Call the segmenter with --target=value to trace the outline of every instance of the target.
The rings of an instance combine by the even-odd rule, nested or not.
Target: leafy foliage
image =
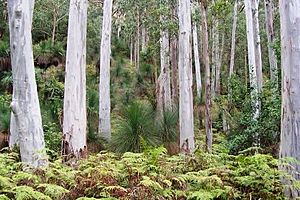
[[[278,170],[279,162],[271,156],[267,155],[259,154],[252,156],[242,155],[234,156],[223,153],[215,154],[206,154],[199,150],[192,156],[181,155],[171,156],[166,155],[166,149],[161,147],[154,149],[148,148],[144,153],[134,153],[128,152],[122,155],[118,155],[110,152],[100,152],[99,154],[90,156],[87,160],[82,160],[73,168],[63,165],[60,160],[51,163],[47,169],[39,169],[31,173],[23,172],[22,173],[18,158],[15,154],[0,154],[0,163],[1,167],[0,176],[0,195],[5,195],[9,198],[14,199],[106,199],[190,199],[260,199],[284,199],[283,186],[279,178],[285,174]]]

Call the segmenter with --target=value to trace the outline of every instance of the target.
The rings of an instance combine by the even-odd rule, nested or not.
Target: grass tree
[[[10,130],[10,140],[9,142],[10,148],[18,144],[20,148],[21,158],[23,163],[27,164],[31,167],[38,167],[47,164],[41,153],[45,146],[40,107],[38,97],[34,66],[32,46],[32,37],[31,33],[32,27],[32,21],[34,5],[34,0],[28,0],[26,1],[18,0],[8,1],[9,25],[12,69],[13,79],[13,99],[11,105],[12,110]]]

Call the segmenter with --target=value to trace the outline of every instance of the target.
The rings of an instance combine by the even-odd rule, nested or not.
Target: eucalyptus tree
[[[209,49],[208,30],[208,24],[207,22],[208,18],[207,13],[208,5],[206,0],[202,0],[201,2],[202,22],[203,52],[203,60],[205,68],[205,119],[206,139],[206,148],[207,152],[212,152],[212,139],[213,135],[212,130],[212,124],[211,105],[212,107],[211,98],[211,83],[209,53]]]
[[[254,33],[254,39],[255,55],[256,69],[258,92],[261,93],[262,91],[263,82],[262,63],[261,43],[260,31],[259,20],[259,0],[252,0],[251,3],[252,15],[254,30],[253,35]]]
[[[238,0],[236,0],[234,1],[233,18],[232,34],[231,41],[231,46],[230,61],[229,74],[229,78],[231,78],[233,74],[234,66],[235,62],[235,58],[236,42],[236,31],[237,27],[238,13]]]
[[[279,154],[281,158],[291,157],[299,161],[300,159],[299,149],[300,143],[299,133],[300,125],[300,103],[299,99],[300,89],[300,79],[299,74],[300,70],[299,66],[300,52],[299,50],[300,46],[300,36],[299,38],[300,30],[300,2],[291,0],[280,0],[279,3],[280,10],[281,38],[281,50],[283,88],[282,89],[282,103],[281,126],[281,137],[280,152]],[[300,167],[299,162],[293,162],[290,167],[284,165],[283,167],[291,176],[297,180],[300,179],[299,173],[300,171]],[[286,194],[289,199],[295,199],[300,196],[299,189],[296,189],[291,186],[286,189]],[[284,183],[290,184],[288,180],[284,180]]]
[[[266,26],[268,42],[268,51],[269,57],[270,73],[270,77],[271,81],[275,84],[276,88],[277,90],[278,88],[278,73],[277,58],[275,53],[275,49],[273,47],[275,41],[274,22],[273,23],[274,17],[274,8],[273,1],[271,0],[264,0],[265,6],[265,14]]]
[[[191,20],[191,4],[189,0],[179,0],[178,18],[179,20],[179,60],[178,64],[179,72],[179,110],[180,132],[180,147],[181,151],[189,153],[193,152],[195,148],[194,133],[193,104],[192,81],[192,70],[191,55],[192,51],[191,46],[191,33],[192,29]]]
[[[160,62],[161,66],[160,73],[157,84],[158,85],[157,90],[158,90],[157,99],[157,107],[162,117],[163,111],[171,110],[171,104],[172,106],[171,97],[171,88],[170,67],[170,40],[168,26],[168,17],[167,15],[169,11],[168,5],[167,7],[168,1],[166,0],[163,2],[161,2],[161,11],[165,11],[160,15],[160,19],[162,26],[161,25],[160,36]]]
[[[253,119],[256,120],[258,119],[260,112],[260,103],[258,99],[259,87],[258,78],[257,74],[259,70],[258,67],[259,63],[257,63],[257,56],[256,58],[257,53],[256,49],[257,41],[256,32],[257,34],[256,27],[254,22],[253,7],[252,0],[245,0],[246,25],[247,33],[248,58],[249,74],[251,93],[252,104],[253,112]],[[256,135],[254,136],[255,144],[253,145],[258,145],[258,141],[259,137],[256,132]]]
[[[13,80],[13,96],[11,106],[12,112],[11,116],[10,133],[11,133],[9,142],[10,148],[19,144],[22,162],[32,167],[39,167],[47,164],[46,160],[43,156],[42,151],[45,147],[40,108],[38,97],[34,66],[33,57],[31,29],[32,31],[32,21],[34,5],[34,0],[28,0],[26,1],[18,0],[8,1],[9,24],[10,36],[10,44],[12,68]]]
[[[63,133],[63,138],[64,142],[63,149],[63,155],[68,156],[73,154],[77,158],[84,157],[86,153],[87,127],[86,100],[86,41],[87,19],[87,14],[88,0],[70,0],[69,13],[68,37],[67,46],[66,68],[65,79],[64,102]],[[69,159],[67,156],[65,160]]]
[[[103,13],[102,34],[100,50],[100,71],[99,94],[100,95],[99,102],[99,132],[100,136],[110,141],[111,135],[111,119],[110,114],[111,110],[110,91],[110,68],[111,46],[111,40],[112,18],[113,0],[105,0],[103,7]]]
[[[201,77],[200,62],[199,49],[198,30],[197,22],[196,18],[197,18],[196,14],[199,8],[199,6],[195,1],[195,5],[193,5],[193,26],[192,30],[193,44],[193,48],[195,67],[196,84],[197,96],[199,98],[201,98],[202,90],[202,82]]]

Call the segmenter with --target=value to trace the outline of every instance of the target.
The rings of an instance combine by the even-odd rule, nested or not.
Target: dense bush
[[[250,93],[246,86],[237,78],[233,78],[231,81],[232,89],[232,94],[228,103],[228,97],[224,98],[222,104],[222,108],[224,109],[230,124],[230,129],[228,135],[228,144],[230,152],[235,154],[245,149],[252,147],[255,142],[255,138],[254,135],[257,134],[259,139],[259,146],[266,152],[276,154],[277,147],[280,137],[280,113],[281,99],[278,91],[276,91],[273,83],[266,81],[263,88],[263,92],[259,96],[261,103],[261,109],[259,118],[255,121],[252,116],[252,110]]]

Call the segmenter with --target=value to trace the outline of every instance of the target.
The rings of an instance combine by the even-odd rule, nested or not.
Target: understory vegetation
[[[22,171],[19,155],[15,153],[6,153],[0,154],[0,182],[1,200],[11,199],[24,200],[51,200],[78,199],[82,200],[107,199],[183,199],[199,200],[218,199],[284,199],[283,188],[279,178],[284,174],[278,170],[279,161],[268,155],[259,154],[249,155],[245,152],[237,156],[229,155],[225,152],[220,152],[225,147],[220,143],[214,147],[220,151],[213,154],[207,154],[198,149],[193,156],[181,155],[170,156],[166,154],[166,149],[162,147],[154,148],[145,148],[144,153],[131,153],[117,154],[105,151],[92,155],[87,159],[79,162],[72,166],[63,165],[60,159],[50,163],[48,169],[38,169],[31,173]],[[219,140],[223,140],[220,135]]]

